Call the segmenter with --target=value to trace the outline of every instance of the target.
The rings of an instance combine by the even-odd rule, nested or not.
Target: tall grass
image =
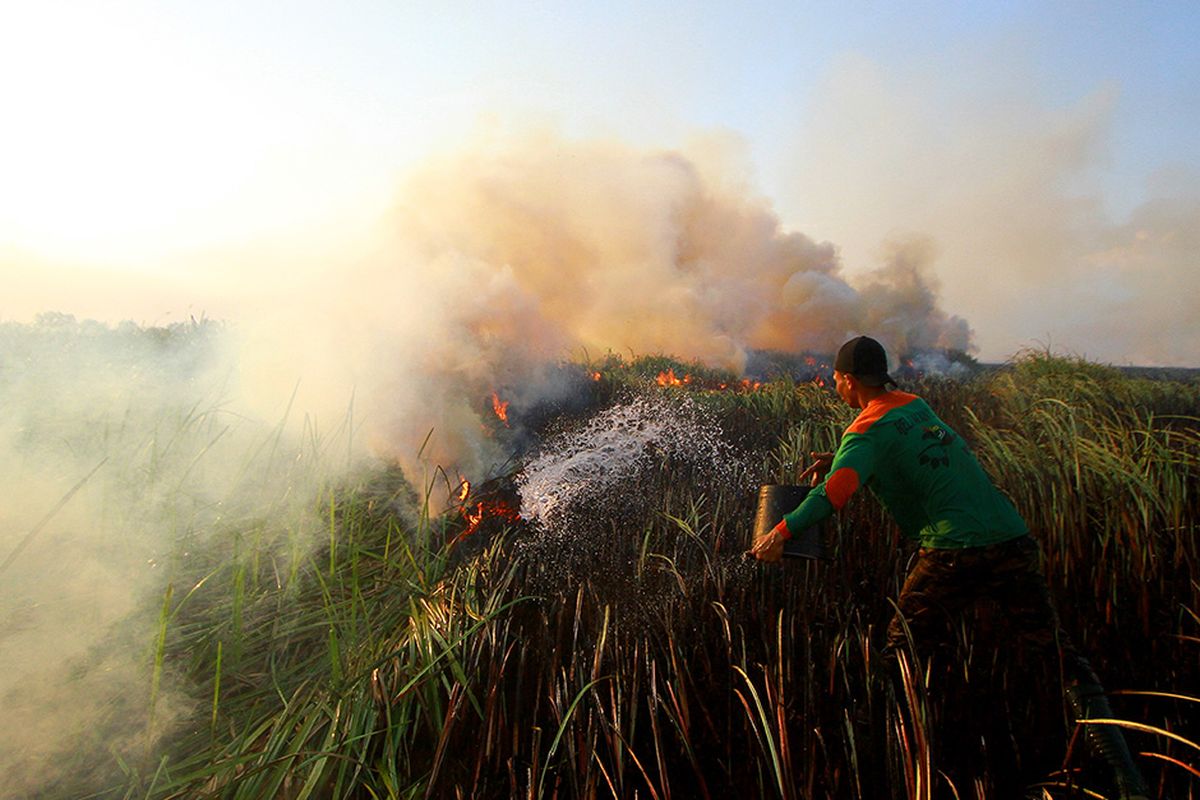
[[[522,524],[486,523],[468,556],[450,543],[462,526],[392,471],[325,488],[319,501],[327,541],[323,547],[281,546],[266,524],[227,531],[227,558],[214,549],[206,566],[165,595],[154,660],[185,673],[198,700],[196,717],[108,796],[172,798],[693,797],[865,798],[1009,797],[1036,783],[1053,798],[1104,791],[1104,773],[1075,747],[1064,762],[1072,730],[1053,679],[993,642],[1004,622],[988,607],[957,631],[958,660],[940,669],[903,659],[900,674],[881,662],[878,647],[911,552],[873,500],[859,496],[831,526],[832,560],[764,566],[746,559],[755,483],[794,481],[812,450],[831,450],[853,413],[823,389],[778,382],[756,392],[702,391],[696,398],[716,412],[729,436],[757,454],[749,475],[735,486],[688,466],[665,462],[641,491],[658,499],[648,512],[613,524],[581,557],[547,562],[549,550],[522,547],[536,533]],[[1030,354],[1007,370],[966,383],[933,382],[917,387],[973,442],[981,461],[1024,513],[1044,546],[1051,588],[1067,626],[1106,680],[1140,763],[1161,796],[1196,796],[1194,743],[1200,736],[1194,696],[1200,675],[1200,578],[1196,531],[1200,466],[1200,387],[1128,382],[1079,362]],[[599,384],[647,385],[659,364],[610,362]]]

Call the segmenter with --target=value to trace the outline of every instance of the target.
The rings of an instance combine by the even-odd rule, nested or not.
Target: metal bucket
[[[753,533],[754,539],[769,532],[783,519],[784,515],[794,510],[808,494],[810,487],[792,485],[770,484],[761,486],[758,497]],[[813,559],[827,559],[823,539],[823,530],[821,525],[815,525],[793,536],[784,543],[784,556]]]

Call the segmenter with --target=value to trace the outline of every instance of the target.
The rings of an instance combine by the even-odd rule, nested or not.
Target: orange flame
[[[453,546],[475,533],[486,519],[498,517],[508,523],[515,522],[521,519],[518,509],[501,499],[486,499],[469,502],[472,485],[467,479],[460,476],[461,483],[457,491],[458,510],[467,524],[465,528],[449,543]]]
[[[497,393],[498,392],[492,391],[492,405],[495,415],[503,422],[506,427],[509,425],[507,412],[509,401],[501,401]]]
[[[656,379],[659,386],[680,386],[692,383],[692,375],[686,374],[681,378],[677,377],[674,372],[673,368],[669,368],[667,371],[659,373]]]
[[[518,511],[502,501],[489,502],[480,501],[471,506],[463,505],[462,510],[463,517],[467,522],[467,526],[454,540],[452,544],[456,544],[460,541],[474,534],[487,517],[498,517],[507,522],[515,522],[521,519]]]
[[[686,373],[680,378],[672,368],[658,374],[656,378],[657,385],[664,387],[686,387],[690,389],[701,391],[724,391],[729,390],[745,392],[762,390],[766,385],[762,382],[746,378],[736,382],[720,381],[714,378],[707,379]]]

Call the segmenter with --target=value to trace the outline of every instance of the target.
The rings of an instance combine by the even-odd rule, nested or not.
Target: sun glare
[[[80,264],[145,265],[174,252],[251,238],[307,221],[322,192],[298,193],[296,173],[315,161],[312,144],[297,136],[284,104],[257,96],[243,64],[201,69],[185,53],[173,52],[173,37],[153,20],[143,20],[140,28],[73,7],[63,23],[36,9],[23,9],[25,36],[0,35],[0,83],[13,124],[6,123],[0,153],[0,242],[43,258]]]

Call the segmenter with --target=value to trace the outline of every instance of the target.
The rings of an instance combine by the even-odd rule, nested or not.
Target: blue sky
[[[1163,304],[1196,287],[1194,265],[1177,243],[1196,239],[1200,145],[1200,5],[1193,3],[663,3],[123,2],[39,2],[14,7],[0,36],[0,86],[11,123],[0,136],[0,265],[19,287],[0,316],[20,317],[50,303],[84,315],[120,317],[234,308],[227,274],[205,265],[237,252],[281,259],[336,252],[387,214],[399,181],[416,164],[485,130],[547,125],[569,138],[612,138],[646,149],[685,148],[700,138],[722,138],[750,188],[772,206],[783,227],[838,246],[848,276],[876,267],[882,242],[893,236],[926,236],[939,254],[931,265],[946,309],[971,321],[982,356],[998,359],[1037,341],[1105,360],[1200,363],[1200,330],[1186,307],[1164,312]],[[142,275],[153,305],[87,305],[60,278],[38,282],[63,270],[82,288],[105,270]],[[1136,317],[1165,314],[1185,334],[1169,349],[1139,337]],[[1109,286],[1072,305],[1064,301],[1084,283]]]

